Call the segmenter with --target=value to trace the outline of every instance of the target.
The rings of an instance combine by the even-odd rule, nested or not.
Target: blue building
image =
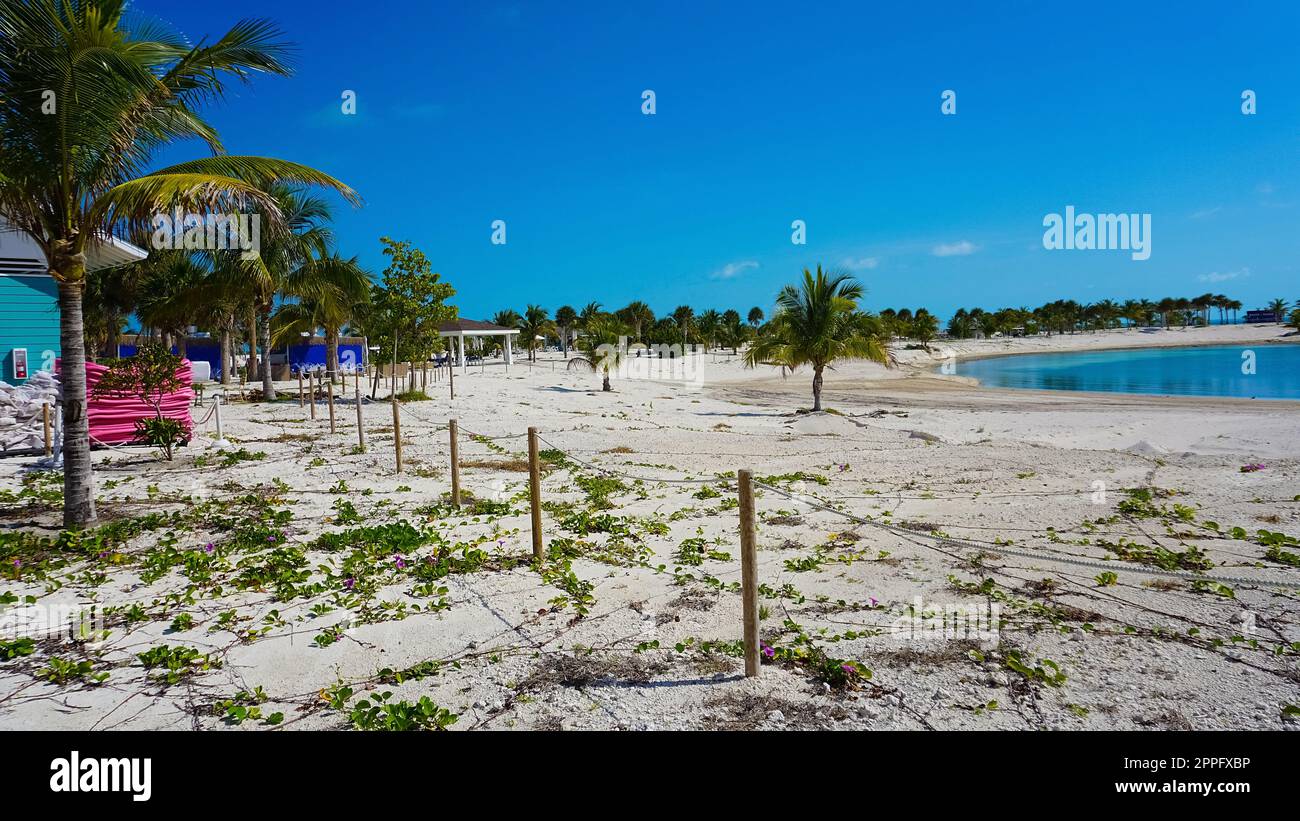
[[[57,284],[48,274],[44,256],[39,247],[25,234],[0,221],[0,379],[11,384],[21,383],[38,370],[52,370],[60,352],[59,316]],[[147,252],[115,237],[110,237],[93,245],[87,255],[88,273],[144,259]]]

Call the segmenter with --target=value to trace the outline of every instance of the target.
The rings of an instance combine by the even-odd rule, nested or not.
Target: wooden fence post
[[[366,450],[362,405],[362,399],[358,391],[356,398],[356,410],[358,438],[359,447],[362,452]]]
[[[451,502],[454,507],[459,507],[461,503],[461,496],[458,449],[458,421],[454,418],[449,420],[450,444],[451,492]]]
[[[539,562],[543,559],[543,542],[541,528],[540,466],[537,429],[533,427],[528,427],[528,441],[531,508],[532,542],[534,559]]]
[[[760,666],[760,647],[758,633],[759,612],[755,530],[755,519],[751,470],[738,470],[739,511],[740,527],[745,668],[747,677],[758,677]]]
[[[332,372],[327,386],[328,408],[331,434],[336,433],[336,426],[333,383],[334,376]]]
[[[392,407],[395,450],[396,462],[396,472],[402,473],[402,452],[399,403],[394,393],[390,400]]]
[[[52,435],[50,411],[50,403],[45,401],[42,405],[44,443],[44,456],[49,457],[53,454],[52,445]]]
[[[301,368],[298,371],[298,394],[299,406],[301,409],[304,405],[304,397],[303,376]]]
[[[317,381],[317,376],[314,372],[309,374],[308,379],[308,386],[310,393],[309,402],[310,400],[310,419],[316,420],[316,403]]]

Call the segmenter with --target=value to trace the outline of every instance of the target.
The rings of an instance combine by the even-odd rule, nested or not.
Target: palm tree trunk
[[[228,327],[223,327],[220,336],[220,345],[221,369],[220,382],[224,385],[229,385],[231,380],[230,373],[233,362],[233,358],[231,332]]]
[[[606,369],[603,373],[602,391],[608,392],[612,390],[609,373]]]
[[[327,367],[332,382],[338,377],[339,371],[339,351],[340,333],[337,328],[330,328],[326,327],[326,334],[327,358]]]
[[[813,389],[813,397],[814,401],[812,410],[815,412],[822,410],[821,401],[821,397],[823,382],[823,368],[819,366],[814,368]]]
[[[258,334],[261,340],[262,356],[260,371],[262,378],[263,401],[275,401],[276,397],[273,381],[272,369],[270,365],[270,305],[260,306],[258,313],[257,322]]]
[[[82,307],[83,281],[59,282],[62,402],[63,416],[64,508],[64,528],[79,529],[95,526],[97,519],[93,489],[93,474],[86,407],[87,387]],[[65,275],[77,272],[64,270]]]
[[[249,308],[247,332],[248,336],[249,354],[246,363],[246,380],[251,383],[258,375],[257,338],[257,309],[256,304],[252,303]]]

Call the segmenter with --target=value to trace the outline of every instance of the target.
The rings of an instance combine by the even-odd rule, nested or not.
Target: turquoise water
[[[1143,349],[1004,356],[956,363],[956,375],[976,378],[985,386],[1010,388],[1271,399],[1300,399],[1300,344]],[[1244,352],[1254,353],[1254,374],[1243,373]]]

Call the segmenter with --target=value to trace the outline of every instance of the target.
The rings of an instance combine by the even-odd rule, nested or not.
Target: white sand
[[[551,603],[562,591],[525,566],[445,577],[450,609],[351,627],[343,639],[322,649],[312,639],[353,612],[309,613],[322,597],[277,603],[270,592],[234,592],[185,604],[149,603],[188,584],[175,571],[146,586],[130,563],[93,588],[79,563],[54,573],[63,586],[47,595],[45,583],[0,580],[0,591],[58,601],[144,602],[147,619],[117,628],[92,661],[112,676],[103,686],[57,685],[35,679],[50,653],[76,657],[71,645],[44,645],[35,657],[0,663],[0,727],[110,728],[225,727],[211,705],[260,684],[291,728],[344,727],[347,714],[324,707],[317,692],[341,679],[365,693],[379,668],[400,669],[428,659],[460,662],[430,678],[377,688],[413,702],[424,695],[462,716],[454,728],[836,727],[841,728],[1291,728],[1279,709],[1296,701],[1299,599],[1300,570],[1263,559],[1265,547],[1246,540],[1217,539],[1193,525],[1119,516],[1123,489],[1148,485],[1176,492],[1158,503],[1184,505],[1199,522],[1300,533],[1300,403],[1109,396],[991,390],[921,372],[922,353],[902,352],[906,368],[890,372],[855,362],[829,374],[824,402],[838,414],[795,416],[809,401],[810,374],[744,370],[731,356],[707,357],[701,386],[617,380],[613,394],[550,355],[534,366],[472,368],[449,402],[444,381],[429,386],[435,400],[402,407],[407,473],[395,475],[388,404],[365,405],[371,451],[355,455],[352,400],[339,403],[339,433],[330,436],[322,405],[315,423],[296,404],[228,406],[225,435],[267,458],[230,467],[194,466],[198,443],[169,465],[143,450],[97,453],[105,517],[190,507],[167,496],[232,499],[249,490],[271,496],[274,478],[289,484],[287,539],[302,547],[329,530],[341,480],[366,525],[400,520],[447,491],[447,434],[434,427],[454,415],[467,430],[500,437],[538,426],[547,444],[605,468],[641,477],[706,477],[748,466],[761,476],[803,471],[826,479],[781,485],[865,517],[929,524],[955,536],[1032,552],[1039,558],[954,547],[884,531],[760,491],[760,582],[791,597],[765,598],[764,640],[792,648],[791,619],[831,655],[874,670],[871,686],[833,693],[792,665],[765,665],[760,678],[747,680],[731,656],[672,650],[675,643],[739,639],[740,596],[725,587],[739,579],[734,483],[717,483],[718,496],[695,497],[699,486],[648,482],[612,494],[612,515],[637,518],[628,547],[652,550],[644,565],[575,558],[572,570],[595,587],[586,618]],[[1213,573],[1252,579],[1231,585],[1235,598],[1193,591],[1187,579],[1152,587],[1138,565],[1113,561],[1117,585],[1098,587],[1100,569],[1051,561],[1052,556],[1106,557],[1097,541],[1122,539],[1178,551],[1198,545],[1217,565]],[[1006,626],[983,646],[897,637],[897,624],[918,595],[925,609],[986,602],[951,587],[947,577],[997,582]],[[1235,327],[1149,333],[1130,332],[962,344],[961,355],[1077,347],[1277,340],[1280,327]],[[508,462],[526,451],[523,439],[508,439],[502,455],[475,441],[462,443],[464,485],[479,496],[522,499],[526,478]],[[483,549],[517,557],[530,553],[526,500],[511,515],[431,521],[457,543],[485,539]],[[225,665],[170,687],[147,681],[134,654],[161,642],[217,652]],[[1060,687],[1030,683],[1004,663],[1013,648],[1028,660],[1051,659],[1067,674]],[[697,535],[730,557],[681,568],[696,579],[674,584],[674,552]],[[232,609],[257,626],[274,609],[285,623],[246,643],[217,624],[218,614]],[[568,470],[555,470],[542,483],[547,501],[584,501]],[[420,604],[409,579],[394,575],[379,598]],[[53,527],[55,514],[29,507],[3,523]],[[0,461],[0,488],[14,488],[31,459]],[[546,514],[545,535],[605,544],[606,535],[576,536]],[[158,531],[132,539],[127,554],[139,557],[159,542]],[[175,635],[166,631],[178,612],[193,614],[195,627]],[[221,534],[184,533],[177,547],[190,550]],[[312,549],[309,566],[339,564],[340,554]],[[844,631],[883,632],[831,642]],[[645,533],[651,523],[668,525],[666,536]],[[821,565],[806,571],[797,561],[819,556]],[[1054,591],[1025,586],[1053,578]]]

